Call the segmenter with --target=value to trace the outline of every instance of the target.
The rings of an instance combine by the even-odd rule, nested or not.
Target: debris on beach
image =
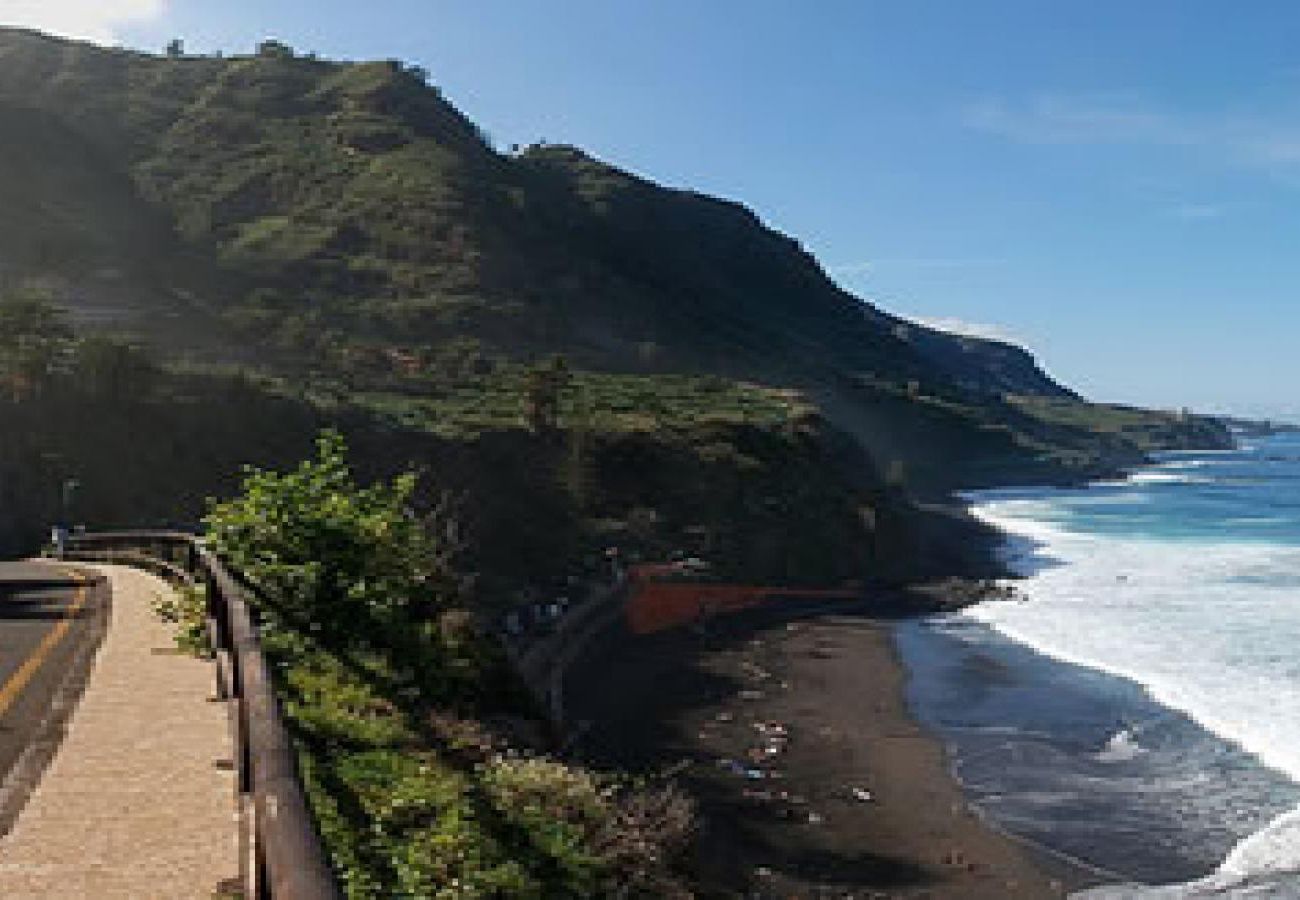
[[[758,768],[747,766],[743,763],[729,758],[722,758],[717,761],[718,767],[738,776],[751,780],[762,780],[768,777],[773,777],[763,770]]]
[[[872,802],[875,798],[871,792],[861,787],[853,787],[850,792],[854,799],[860,802]]]
[[[789,738],[788,729],[782,723],[758,721],[752,724],[755,730],[763,740],[762,746],[750,749],[751,758],[774,757],[779,755],[787,749]]]

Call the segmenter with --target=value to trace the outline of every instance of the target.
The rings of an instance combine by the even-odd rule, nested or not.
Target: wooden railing
[[[227,702],[237,776],[242,890],[247,900],[333,900],[342,896],[327,859],[298,774],[294,748],[281,714],[248,600],[248,589],[193,535],[178,532],[146,531],[81,534],[68,538],[65,558],[84,561],[118,563],[146,568],[170,580],[205,588],[209,636],[215,654],[219,696]]]

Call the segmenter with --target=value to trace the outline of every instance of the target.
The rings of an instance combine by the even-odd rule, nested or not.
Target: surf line
[[[70,573],[79,586],[73,602],[65,611],[64,615],[45,636],[37,647],[18,670],[13,673],[0,689],[0,716],[4,715],[20,695],[24,689],[52,652],[64,638],[71,627],[73,619],[85,605],[90,594],[86,579],[78,574]]]

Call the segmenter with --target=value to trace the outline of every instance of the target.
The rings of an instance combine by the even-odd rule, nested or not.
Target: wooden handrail
[[[230,669],[219,673],[219,688],[233,707],[230,723],[235,756],[241,815],[241,876],[246,900],[335,900],[342,896],[330,866],[300,779],[293,744],[283,718],[244,587],[212,552],[194,535],[176,531],[134,531],[78,534],[67,538],[67,558],[149,566],[167,576],[182,572],[206,587],[207,611],[218,660]]]

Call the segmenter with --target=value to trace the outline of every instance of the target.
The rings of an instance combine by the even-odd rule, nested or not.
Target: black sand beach
[[[1041,855],[994,829],[970,809],[951,774],[943,745],[914,722],[903,695],[906,676],[894,650],[887,620],[860,613],[860,604],[825,607],[816,611],[792,603],[772,605],[649,637],[617,636],[590,652],[569,677],[568,709],[584,734],[575,751],[593,765],[623,765],[639,771],[675,771],[700,801],[702,826],[692,863],[707,896],[824,897],[1039,898],[1057,896],[1098,880],[1094,874]]]

